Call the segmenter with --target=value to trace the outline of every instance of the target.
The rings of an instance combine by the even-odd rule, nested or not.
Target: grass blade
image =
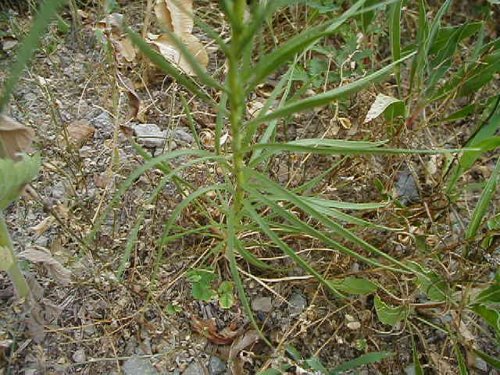
[[[401,59],[401,20],[402,0],[400,0],[390,6],[389,11],[390,14],[389,31],[392,59],[393,61],[397,61]],[[396,80],[398,87],[399,92],[401,95],[401,79],[400,66],[395,67]]]
[[[167,74],[171,76],[180,84],[192,93],[202,100],[214,107],[218,106],[217,105],[213,98],[199,88],[196,82],[190,77],[182,72],[175,66],[167,60],[159,53],[149,46],[147,42],[143,40],[141,36],[128,27],[127,26],[126,31],[130,39],[135,46],[156,65]]]
[[[393,71],[394,67],[413,55],[415,53],[412,53],[397,61],[361,79],[343,86],[325,92],[284,106],[266,115],[260,116],[253,120],[248,122],[246,126],[251,126],[257,123],[263,123],[275,119],[291,115],[295,113],[300,112],[328,104],[335,100],[345,98],[361,90],[366,87],[383,79]]]
[[[358,367],[379,362],[387,358],[394,356],[394,353],[386,352],[373,352],[364,354],[353,360],[346,362],[341,365],[336,367],[329,372],[329,375],[334,375],[341,374],[348,371],[358,368]]]
[[[40,40],[45,33],[45,31],[58,10],[67,0],[45,0],[39,10],[32,27],[28,34],[22,43],[17,53],[15,62],[10,70],[10,74],[5,83],[2,90],[2,94],[0,100],[0,113],[2,113],[9,101],[14,89],[18,82],[25,68],[29,63],[40,43]]]

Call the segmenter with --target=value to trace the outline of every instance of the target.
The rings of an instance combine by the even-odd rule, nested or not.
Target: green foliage
[[[327,281],[336,289],[345,293],[350,294],[360,295],[369,294],[374,292],[378,289],[377,285],[370,281],[365,279],[352,277],[347,277],[343,279],[331,280]]]
[[[388,325],[393,326],[405,319],[408,315],[409,311],[407,307],[403,306],[399,306],[395,307],[388,304],[382,301],[378,295],[374,298],[375,309],[376,313],[379,320],[384,324]]]
[[[17,162],[9,159],[0,159],[0,213],[11,203],[19,197],[22,192],[24,186],[30,182],[33,178],[37,176],[40,165],[40,157],[36,155],[32,157],[24,156],[22,160]]]

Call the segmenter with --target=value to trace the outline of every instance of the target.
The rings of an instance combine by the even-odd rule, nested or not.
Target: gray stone
[[[301,294],[296,292],[294,292],[291,296],[288,302],[290,303],[289,310],[291,315],[299,315],[307,306],[307,301],[305,297]]]
[[[272,299],[269,297],[258,297],[252,300],[252,309],[255,311],[260,312],[264,312],[269,313],[272,309]]]
[[[475,367],[483,372],[487,372],[488,370],[488,364],[482,359],[478,357],[476,357],[475,362]]]
[[[108,113],[104,111],[97,116],[90,120],[91,125],[92,125],[96,128],[106,133],[112,134],[112,133],[114,129],[114,125],[113,120],[109,113]]]
[[[134,356],[125,361],[123,365],[123,373],[126,375],[136,375],[138,374],[143,375],[157,375],[158,373],[157,371],[148,359]]]
[[[172,137],[175,141],[179,141],[182,143],[192,144],[195,141],[193,136],[187,131],[181,128],[176,128],[172,133]]]
[[[212,356],[209,361],[208,369],[210,375],[220,375],[225,374],[227,370],[227,366],[225,362],[220,359],[219,357],[213,356]]]
[[[73,353],[72,358],[75,363],[82,363],[86,361],[86,354],[84,349],[78,349]]]
[[[191,362],[184,372],[183,371],[183,375],[205,375],[205,370],[201,364],[197,361],[196,360],[192,362]]]
[[[137,142],[148,148],[162,148],[164,145],[167,132],[160,129],[158,125],[154,124],[135,124],[131,126],[136,136]]]
[[[411,203],[418,202],[420,199],[420,195],[417,186],[416,182],[412,174],[409,170],[405,169],[399,173],[396,185],[396,193],[398,199],[402,205],[407,205]]]

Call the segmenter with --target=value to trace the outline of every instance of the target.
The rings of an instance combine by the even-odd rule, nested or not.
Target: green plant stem
[[[240,70],[242,61],[242,52],[240,48],[240,44],[244,29],[244,10],[247,3],[243,0],[235,0],[233,11],[237,25],[233,25],[232,36],[231,52],[228,58],[229,67],[228,72],[228,80],[230,92],[229,98],[230,112],[229,116],[232,134],[232,149],[233,175],[235,179],[235,195],[232,207],[235,217],[239,217],[239,213],[241,209],[245,193],[243,188],[244,182],[244,176],[243,172],[244,166],[244,151],[242,145],[243,134],[242,133],[242,124],[245,111],[245,95],[244,84]]]
[[[2,214],[0,212],[0,245],[1,251],[6,248],[9,253],[5,255],[8,257],[11,264],[6,270],[9,277],[13,283],[17,293],[20,298],[26,298],[29,294],[29,287],[25,278],[20,269],[14,252],[13,247],[8,230],[5,220]]]

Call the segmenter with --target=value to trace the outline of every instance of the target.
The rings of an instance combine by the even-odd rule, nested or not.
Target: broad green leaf
[[[218,289],[219,298],[219,302],[220,306],[224,309],[228,309],[232,307],[234,304],[234,286],[233,282],[225,281],[220,284],[220,285]]]
[[[217,296],[217,293],[212,289],[211,284],[218,277],[211,270],[203,269],[193,269],[188,271],[186,275],[188,280],[192,285],[192,294],[193,298],[203,301],[209,301]]]
[[[377,316],[380,321],[384,324],[392,326],[396,325],[399,321],[405,320],[409,312],[407,307],[403,306],[395,307],[387,304],[381,300],[379,296],[375,296],[374,303]]]
[[[39,155],[32,156],[34,157],[25,156],[19,161],[15,161],[8,159],[0,159],[0,212],[21,195],[23,187],[37,176],[41,163]]]
[[[339,375],[362,366],[371,364],[379,362],[387,358],[394,356],[394,353],[388,352],[373,352],[367,353],[362,355],[355,359],[344,363],[336,367],[328,372],[329,375]]]
[[[461,37],[455,41],[458,48],[458,43],[462,40],[467,38],[477,33],[481,28],[484,22],[469,22],[461,25],[453,26],[441,27],[435,40],[430,49],[430,54],[435,54],[442,50],[448,43],[452,39],[455,34],[457,34]]]
[[[483,318],[485,322],[493,328],[497,335],[500,340],[500,313],[498,304],[495,308],[490,308],[482,304],[478,304],[471,307],[471,310],[478,315]]]
[[[313,357],[306,359],[305,362],[309,369],[313,370],[322,374],[326,374],[327,372],[327,370],[321,362],[319,358],[315,357]]]
[[[474,303],[483,303],[487,304],[492,303],[500,303],[500,284],[496,283],[495,283],[484,290],[478,294],[476,298],[474,299]]]
[[[332,279],[327,281],[333,285],[333,287],[348,294],[353,294],[360,295],[369,294],[375,292],[378,288],[378,286],[372,282],[366,279],[353,277],[347,277],[342,279]]]

